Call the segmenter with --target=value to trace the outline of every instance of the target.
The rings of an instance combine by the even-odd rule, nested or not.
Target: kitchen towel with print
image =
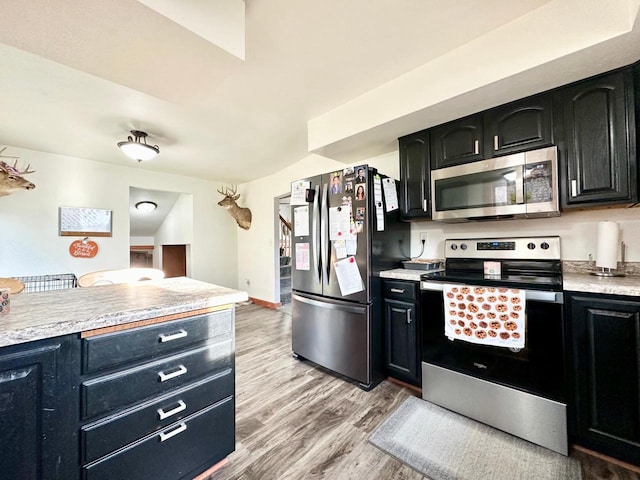
[[[443,297],[445,317],[445,335],[452,340],[462,340],[478,344],[515,348],[525,348],[525,292],[518,289],[454,284],[444,284]]]

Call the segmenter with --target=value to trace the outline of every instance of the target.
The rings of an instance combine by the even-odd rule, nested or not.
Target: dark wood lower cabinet
[[[398,379],[417,386],[421,386],[419,319],[419,307],[418,282],[393,280],[384,280],[383,285],[384,309],[384,355],[386,368],[389,375]]]
[[[566,304],[567,312],[570,317],[570,334],[573,363],[571,367],[574,399],[570,427],[574,443],[636,465],[640,464],[640,300],[629,297],[602,295],[571,294]]]
[[[157,480],[190,480],[228,456],[235,448],[234,308],[228,307],[204,314],[115,332],[82,336],[78,334],[0,348],[0,480],[91,480],[96,479]]]
[[[78,404],[72,394],[74,390],[72,372],[78,369],[79,355],[73,353],[74,337],[62,337],[7,347],[0,349],[0,478],[25,480],[56,479],[72,480],[78,478],[77,452],[77,432],[75,426]]]

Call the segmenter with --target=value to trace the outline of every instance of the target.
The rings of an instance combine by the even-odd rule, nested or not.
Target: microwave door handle
[[[319,235],[319,231],[321,226],[320,218],[319,185],[315,185],[315,192],[313,204],[312,231],[312,239],[313,249],[312,256],[314,264],[313,266],[315,274],[316,275],[318,284],[321,283],[321,264],[320,260],[321,248]]]
[[[515,188],[516,186],[516,204],[524,204],[524,187],[523,176],[524,166],[517,166],[515,172],[516,170]]]
[[[329,235],[329,227],[330,229],[329,220],[328,195],[328,184],[323,184],[322,196],[321,219],[321,237],[320,241],[321,259],[323,283],[328,286],[330,269],[329,266],[329,259],[327,253],[330,248]]]

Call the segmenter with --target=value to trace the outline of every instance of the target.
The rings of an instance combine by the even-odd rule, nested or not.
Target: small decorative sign
[[[84,239],[85,240],[76,240],[70,244],[69,251],[70,255],[77,258],[92,258],[96,256],[98,252],[99,248],[97,243],[93,241]]]

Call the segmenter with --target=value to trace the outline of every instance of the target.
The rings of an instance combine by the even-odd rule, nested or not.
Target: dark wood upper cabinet
[[[637,201],[635,135],[635,123],[633,85],[631,69],[627,69],[573,84],[561,91],[561,99],[564,112],[564,143],[565,151],[562,157],[565,167],[562,179],[563,207],[629,203]]]
[[[552,125],[552,98],[550,94],[546,94],[525,99],[486,111],[484,119],[485,127],[485,157],[489,158],[535,148],[542,148],[553,144]]]
[[[458,120],[432,128],[430,132],[431,136],[430,143],[432,168],[437,169],[484,159],[483,144],[483,117],[480,113]]]
[[[406,220],[431,218],[430,200],[430,174],[429,131],[423,131],[399,139],[400,175],[400,208],[402,218]]]

